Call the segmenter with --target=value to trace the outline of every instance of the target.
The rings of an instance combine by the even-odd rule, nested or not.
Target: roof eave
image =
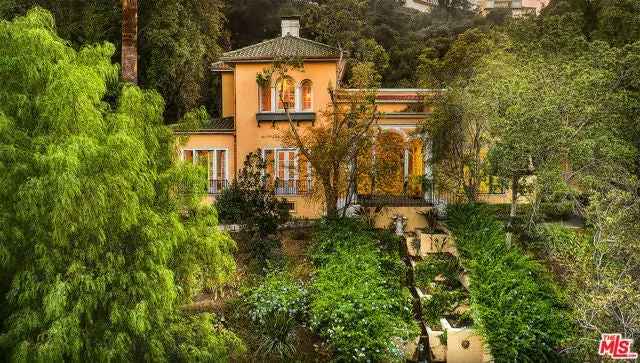
[[[225,62],[232,63],[253,63],[270,62],[275,60],[278,58],[270,57],[255,57],[251,58],[220,58],[220,60]],[[339,61],[340,58],[337,56],[335,57],[301,57],[305,61]]]
[[[234,134],[236,129],[232,130],[208,129],[199,129],[197,130],[174,130],[174,134],[179,135],[184,135],[203,134]]]

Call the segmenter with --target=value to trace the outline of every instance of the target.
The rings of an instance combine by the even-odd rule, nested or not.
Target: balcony
[[[287,114],[284,112],[260,112],[256,114],[256,118],[259,127],[261,122],[270,122],[275,125],[276,122],[281,121],[288,121]],[[316,112],[292,112],[290,113],[292,121],[294,121],[298,124],[303,121],[311,121],[314,125],[316,118]]]
[[[456,197],[452,194],[443,190],[439,190],[433,181],[421,180],[423,178],[420,176],[406,182],[401,191],[388,193],[358,193],[358,204],[367,207],[416,207],[431,206],[438,203],[450,203],[455,201]]]
[[[276,179],[274,182],[274,188],[276,195],[287,196],[305,195],[309,194],[312,190],[312,181],[307,179],[303,180],[286,180]]]
[[[413,207],[430,206],[431,204],[422,197],[418,197],[413,195],[397,195],[375,194],[360,194],[358,197],[358,203],[364,207]]]
[[[210,179],[209,182],[208,193],[212,195],[220,194],[221,192],[229,186],[229,184],[228,180],[224,179],[223,180],[217,179]]]

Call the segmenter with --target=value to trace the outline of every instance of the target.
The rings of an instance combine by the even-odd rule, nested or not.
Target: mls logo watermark
[[[608,356],[615,360],[622,359],[638,359],[638,353],[631,352],[633,341],[633,339],[624,339],[621,334],[603,334],[599,346],[599,355],[604,356]]]

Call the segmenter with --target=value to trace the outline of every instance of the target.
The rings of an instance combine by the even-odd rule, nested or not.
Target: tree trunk
[[[334,219],[338,217],[337,204],[337,194],[330,185],[323,183],[325,191],[325,200],[327,211],[327,218]]]
[[[512,178],[512,186],[511,184],[512,193],[510,211],[509,220],[507,226],[507,244],[510,245],[511,243],[511,239],[512,235],[511,230],[512,230],[513,222],[516,216],[517,210],[517,202],[519,191],[519,177],[514,175]]]
[[[138,61],[137,46],[137,38],[138,26],[137,22],[138,14],[138,0],[122,0],[122,43],[121,56],[122,78],[123,80],[137,84],[138,78],[138,72],[137,65]]]

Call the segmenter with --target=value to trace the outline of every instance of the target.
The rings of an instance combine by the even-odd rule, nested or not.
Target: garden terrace
[[[404,278],[406,270],[397,253],[398,239],[387,233],[381,235],[362,223],[348,219],[337,222],[322,222],[315,237],[316,243],[312,256],[317,271],[311,288],[311,302],[310,307],[311,327],[334,348],[334,358],[340,361],[395,361],[404,359],[404,344],[411,342],[418,332],[417,327],[411,316],[411,298],[405,286]]]
[[[567,316],[568,312],[556,287],[541,264],[526,255],[518,248],[507,243],[504,227],[485,206],[470,205],[450,207],[448,212],[449,218],[447,224],[455,239],[462,263],[469,271],[471,277],[469,288],[471,308],[474,312],[475,322],[474,328],[483,336],[497,361],[557,361],[563,359],[562,350],[562,343],[571,336],[573,328]]]
[[[447,253],[439,253],[430,255],[422,260],[417,262],[414,268],[414,280],[421,302],[421,319],[431,326],[440,324],[441,319],[445,318],[456,327],[472,325],[472,321],[468,305],[468,292],[459,280],[459,276],[464,272],[456,257]]]

